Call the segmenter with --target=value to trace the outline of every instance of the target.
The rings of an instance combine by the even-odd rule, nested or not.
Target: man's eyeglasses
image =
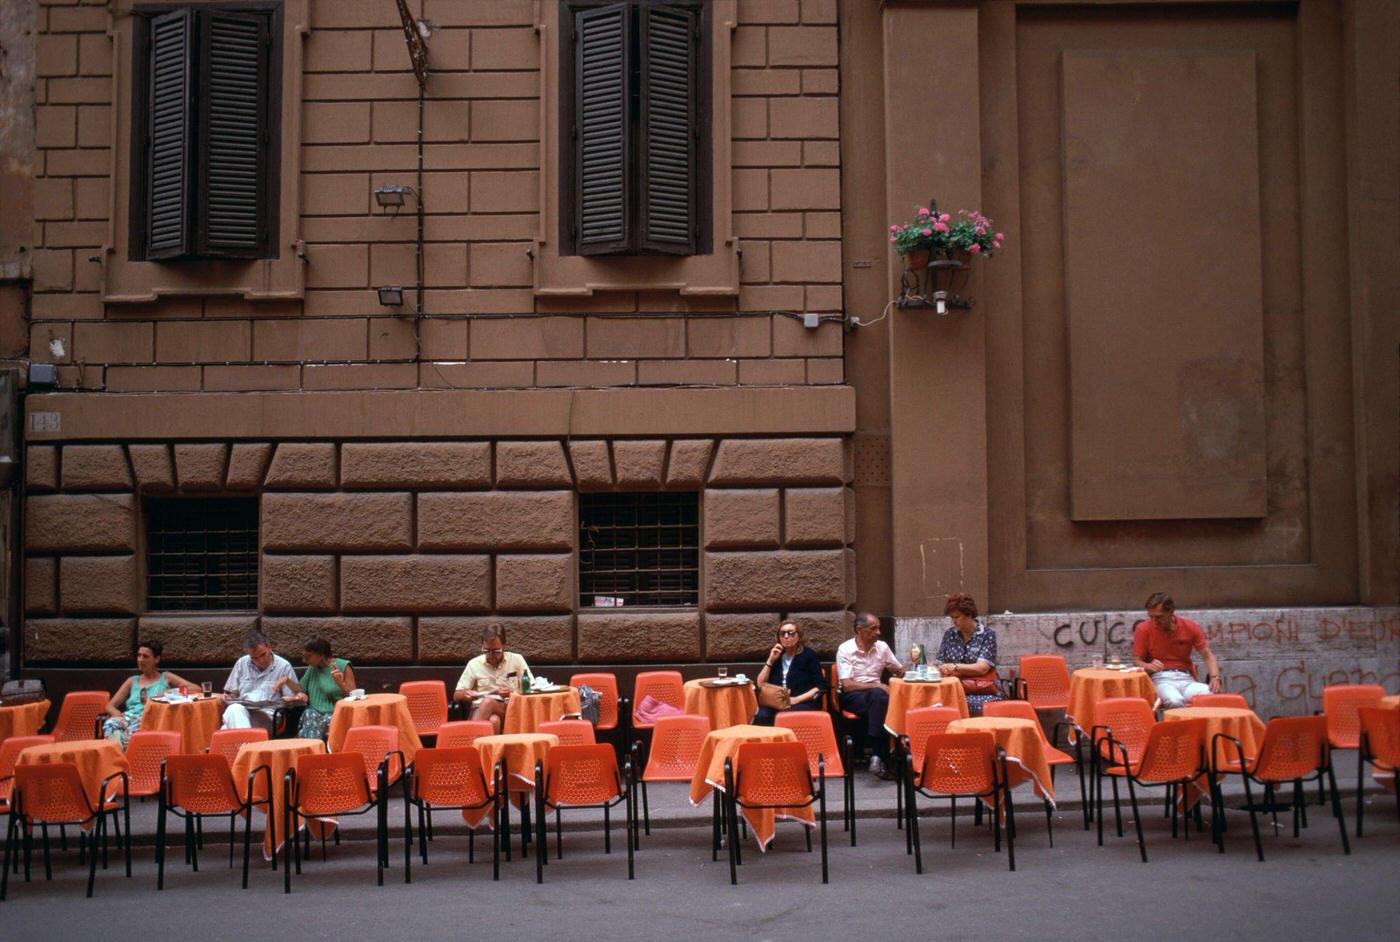
[[[482,647],[482,653],[489,654],[500,654],[504,653],[504,647]]]

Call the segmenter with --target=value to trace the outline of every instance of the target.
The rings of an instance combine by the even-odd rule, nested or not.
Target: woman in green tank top
[[[298,735],[304,738],[325,739],[335,703],[356,687],[353,669],[348,659],[333,657],[329,640],[313,635],[304,642],[303,659],[307,666],[299,681],[288,680],[283,681],[306,706],[300,721]]]
[[[151,639],[143,641],[138,645],[137,658],[138,673],[127,679],[116,692],[107,706],[103,729],[104,737],[117,740],[124,749],[132,734],[140,729],[145,704],[148,698],[161,695],[171,688],[198,686],[171,672],[163,670],[159,667],[163,649],[160,641]]]

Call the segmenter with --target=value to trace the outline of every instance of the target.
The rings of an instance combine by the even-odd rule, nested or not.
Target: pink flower
[[[946,213],[942,213],[939,218],[941,222],[945,223],[949,222],[951,218],[950,214]]]
[[[994,234],[994,238],[998,243],[1005,238],[1003,232],[998,232]]]
[[[936,230],[941,232],[945,232],[949,231],[949,227],[943,222],[938,222],[932,227]]]
[[[893,233],[898,231],[900,227],[897,225],[891,225],[888,230]]]
[[[975,229],[976,234],[980,236],[980,235],[984,235],[986,231],[985,227],[979,225]]]
[[[925,207],[920,207],[918,210],[918,216],[926,216],[930,214],[930,210]]]
[[[969,253],[975,254],[980,253],[981,249],[980,245],[974,242],[968,249]]]
[[[999,241],[993,243],[993,249],[1000,249],[1002,245],[1003,244]]]
[[[898,239],[894,236],[892,234],[889,238],[890,243],[891,242],[896,242],[897,240]]]
[[[920,230],[922,235],[928,236],[932,235],[932,230],[929,228],[924,228]]]

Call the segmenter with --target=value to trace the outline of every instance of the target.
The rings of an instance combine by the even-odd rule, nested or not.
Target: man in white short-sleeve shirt
[[[870,771],[883,780],[893,779],[893,773],[888,769],[889,749],[889,735],[884,727],[889,699],[889,689],[883,678],[886,669],[896,676],[903,676],[904,669],[888,645],[880,639],[881,630],[878,618],[872,614],[863,612],[856,615],[854,637],[842,643],[837,649],[836,660],[840,707],[865,719],[872,752]]]
[[[223,728],[246,728],[254,726],[273,732],[273,712],[275,707],[251,706],[247,703],[269,703],[282,700],[282,682],[289,678],[295,681],[294,670],[287,660],[273,653],[264,634],[256,630],[249,632],[244,641],[245,655],[236,662],[225,684],[224,691],[225,705],[222,724]],[[231,700],[238,700],[247,702],[227,702]]]

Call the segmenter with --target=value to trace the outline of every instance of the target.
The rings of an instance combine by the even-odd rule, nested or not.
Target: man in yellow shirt
[[[483,629],[481,654],[469,660],[457,683],[453,697],[454,701],[473,704],[471,719],[490,721],[495,733],[500,733],[506,711],[506,701],[511,694],[519,691],[521,677],[533,676],[524,658],[519,654],[505,651],[505,633],[502,625],[492,624]]]

